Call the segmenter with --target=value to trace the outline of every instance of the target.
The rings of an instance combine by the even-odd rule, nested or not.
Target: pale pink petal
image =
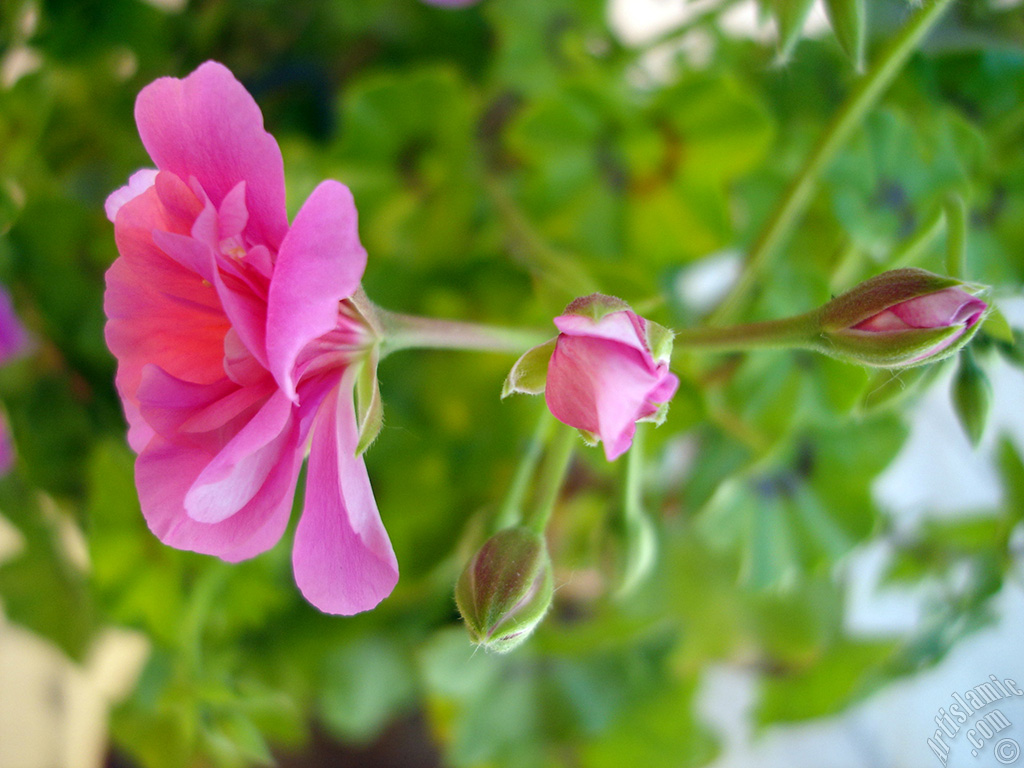
[[[238,337],[252,356],[265,368],[267,364],[266,343],[267,313],[267,303],[258,295],[253,292],[251,284],[219,268],[214,271],[214,282],[223,307]]]
[[[613,460],[630,446],[635,427],[635,421],[651,412],[645,408],[649,394],[662,386],[662,376],[649,369],[641,352],[625,345],[602,338],[574,337],[559,337],[549,365],[545,397],[549,408],[554,416],[568,425],[594,433],[601,438],[608,460]]]
[[[226,378],[212,384],[195,384],[171,376],[155,365],[144,367],[138,393],[141,414],[147,424],[168,441],[194,445],[216,454],[257,413],[274,391],[273,380],[266,376],[262,385],[242,387]]]
[[[980,315],[987,305],[979,299],[957,288],[949,288],[915,298],[893,306],[889,309],[912,328],[938,328],[963,323],[973,315]]]
[[[246,181],[241,181],[226,195],[218,210],[219,232],[219,237],[221,241],[237,237],[243,233],[248,221],[248,212],[246,206]]]
[[[352,381],[341,385],[325,399],[317,415],[308,465],[308,475],[304,509],[295,534],[293,560],[296,582],[306,599],[320,610],[328,613],[349,615],[373,608],[393,590],[398,578],[397,561],[378,512],[363,460],[354,456],[357,434],[352,397]]]
[[[152,231],[153,243],[168,256],[189,271],[212,283],[214,279],[214,257],[213,253],[208,245],[192,237],[158,229]]]
[[[162,224],[164,229],[177,234],[190,235],[193,224],[196,218],[203,209],[205,202],[199,198],[185,182],[172,173],[164,171],[158,174],[154,185],[159,199],[163,206]]]
[[[601,338],[627,345],[645,354],[645,359],[650,358],[653,367],[653,359],[647,348],[644,333],[644,321],[631,311],[624,310],[607,314],[599,320],[583,315],[567,314],[556,317],[554,323],[560,332],[568,336],[584,336],[594,338]]]
[[[246,204],[249,214],[246,232],[252,242],[278,248],[288,229],[285,207],[285,191],[282,158],[276,141],[264,130],[262,114],[252,97],[224,65],[214,62],[206,62],[184,79],[160,78],[141,91],[134,110],[142,142],[159,169],[172,172],[185,182],[194,176],[217,207],[240,181],[246,181]]]
[[[184,497],[196,478],[212,457],[207,453],[174,445],[157,436],[136,461],[136,479],[142,511],[151,530],[161,541],[170,546],[212,555],[234,562],[251,557],[272,547],[280,538],[286,527],[292,506],[295,487],[302,457],[297,444],[283,454],[282,459],[267,478],[260,490],[246,506],[224,521],[213,524],[197,522],[185,513]]]
[[[185,497],[185,508],[188,515],[199,522],[218,523],[236,513],[256,495],[271,472],[286,456],[295,426],[291,420],[292,406],[288,398],[278,391],[274,393],[260,409],[201,472]]]
[[[113,223],[120,208],[127,203],[140,195],[154,185],[158,171],[154,169],[140,169],[131,176],[127,185],[120,188],[111,193],[106,200],[104,207],[107,218]]]
[[[356,290],[364,272],[367,256],[359,241],[356,210],[349,189],[336,181],[325,181],[316,188],[300,210],[279,252],[268,297],[266,345],[269,369],[288,396],[295,398],[294,364],[301,349],[309,342],[333,329],[338,321],[338,303]]]

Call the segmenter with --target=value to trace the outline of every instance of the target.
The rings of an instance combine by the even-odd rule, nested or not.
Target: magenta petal
[[[299,212],[279,251],[268,296],[266,345],[269,370],[289,397],[295,399],[295,384],[292,370],[300,350],[309,342],[333,329],[338,321],[338,301],[350,297],[357,288],[365,269],[367,256],[358,238],[356,209],[349,189],[337,181],[325,181],[314,190]]]
[[[249,220],[246,230],[251,240],[277,248],[288,230],[282,157],[276,141],[264,130],[262,114],[252,97],[224,65],[208,61],[184,79],[160,78],[141,91],[136,103],[135,114],[143,144],[160,170],[170,171],[184,181],[195,177],[217,207],[240,181],[245,181]]]
[[[209,282],[213,282],[214,274],[213,254],[209,246],[193,237],[157,229],[152,232],[153,242],[164,253],[186,269],[200,276]]]
[[[343,383],[325,399],[316,418],[309,460],[305,505],[295,534],[293,560],[296,583],[306,599],[320,610],[328,613],[349,615],[373,608],[393,590],[398,578],[397,561],[377,509],[363,459],[354,455],[357,434],[352,397],[352,381]]]
[[[293,436],[294,426],[291,419],[292,407],[290,401],[279,391],[274,393],[246,425],[236,434],[201,472],[185,496],[184,504],[188,515],[199,522],[217,523],[233,515],[254,497],[274,468],[280,463]]]
[[[906,301],[892,307],[890,311],[896,314],[909,326],[915,328],[938,328],[963,323],[973,314],[984,310],[985,306],[984,302],[957,288],[949,288]]]
[[[164,543],[170,546],[212,555],[234,562],[251,557],[270,548],[279,540],[287,525],[302,455],[297,445],[287,452],[253,499],[234,515],[222,522],[211,524],[197,522],[184,512],[184,496],[210,458],[207,453],[173,445],[157,437],[140,455],[136,463],[136,481],[143,513],[152,532]]]

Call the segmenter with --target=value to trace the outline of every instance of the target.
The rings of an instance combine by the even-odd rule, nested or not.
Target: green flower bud
[[[473,642],[500,653],[506,653],[521,644],[541,621],[551,604],[553,595],[553,575],[551,563],[543,536],[523,526],[503,530],[491,537],[473,557],[459,578],[455,590],[456,602]]]
[[[975,333],[989,308],[987,303],[964,289],[972,287],[960,281],[913,268],[906,268],[886,272],[868,280],[824,305],[816,313],[820,333],[814,345],[817,350],[847,361],[881,368],[902,368],[940,360],[953,354],[965,345]]]

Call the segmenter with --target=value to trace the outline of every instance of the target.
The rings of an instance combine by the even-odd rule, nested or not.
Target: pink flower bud
[[[560,332],[548,367],[545,394],[547,405],[556,418],[601,440],[608,460],[614,460],[631,446],[637,420],[663,420],[666,405],[678,388],[678,378],[668,370],[673,337],[670,331],[637,315],[621,300],[597,294],[575,300],[554,322]]]
[[[988,309],[987,303],[964,289],[965,284],[918,269],[908,268],[890,271],[874,277],[826,304],[818,312],[821,334],[818,348],[823,352],[854,362],[877,367],[894,368],[906,367],[941,359],[954,353],[970,340]]]

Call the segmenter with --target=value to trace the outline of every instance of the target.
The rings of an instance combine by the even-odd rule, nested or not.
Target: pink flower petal
[[[195,384],[171,376],[157,366],[149,365],[144,368],[138,394],[141,414],[149,426],[165,439],[179,445],[193,445],[214,454],[220,451],[231,436],[237,434],[262,407],[276,388],[269,377],[265,377],[262,386],[239,387],[236,383],[226,378],[212,384]]]
[[[124,205],[137,197],[154,185],[158,171],[154,169],[140,169],[131,176],[127,185],[116,190],[109,195],[105,202],[104,208],[108,220],[114,223],[118,212]]]
[[[202,276],[186,268],[165,254],[153,241],[153,232],[161,227],[166,211],[156,189],[150,189],[124,205],[118,213],[115,235],[120,255],[107,272],[104,308],[108,318],[105,335],[108,346],[119,361],[116,382],[129,423],[129,443],[136,452],[145,447],[154,431],[144,423],[139,412],[136,393],[144,366],[155,364],[172,375],[199,383],[212,383],[223,378],[223,338],[229,327],[213,286],[204,283]]]
[[[316,188],[300,210],[279,252],[268,297],[266,346],[270,372],[289,397],[295,399],[294,365],[300,351],[309,342],[333,329],[338,322],[338,301],[350,297],[357,288],[365,270],[367,254],[359,242],[356,211],[349,188],[335,181],[325,181]]]
[[[156,437],[136,461],[136,479],[142,511],[151,530],[163,543],[178,548],[217,556],[231,562],[236,562],[266,551],[278,541],[286,528],[292,505],[302,454],[297,445],[283,452],[283,460],[275,467],[252,500],[234,515],[221,522],[213,524],[197,522],[185,513],[183,497],[210,459],[209,455],[191,448],[182,448]]]
[[[949,326],[965,322],[973,314],[980,314],[985,308],[985,303],[962,290],[952,287],[906,301],[889,308],[911,328],[933,328]]]
[[[357,433],[352,396],[353,381],[344,381],[325,399],[316,417],[309,460],[305,505],[295,534],[293,560],[296,582],[306,599],[320,610],[328,613],[349,615],[373,608],[393,590],[398,578],[397,561],[375,503],[363,459],[354,455],[357,439]]]
[[[236,513],[256,495],[274,468],[287,460],[284,451],[295,443],[291,401],[278,390],[200,473],[186,495],[184,502],[187,515],[200,522],[218,523]]]
[[[558,341],[549,366],[545,397],[552,414],[564,423],[596,434],[600,437],[608,460],[614,460],[630,446],[635,429],[635,421],[652,412],[648,404],[652,392],[660,395],[669,390],[674,394],[675,386],[663,383],[667,371],[650,370],[642,353],[632,347],[604,338],[561,336]]]
[[[647,349],[644,326],[644,320],[631,311],[625,310],[611,313],[596,321],[590,317],[584,315],[568,314],[556,317],[553,322],[562,334],[569,336],[583,336],[593,338],[603,338],[629,346],[641,352],[644,356],[645,360],[649,359],[653,368],[653,358]]]
[[[246,201],[249,217],[246,231],[251,241],[277,249],[288,230],[282,157],[276,141],[263,128],[262,114],[252,97],[224,65],[208,61],[184,79],[160,78],[141,91],[134,110],[142,142],[160,170],[172,172],[184,181],[195,177],[217,207],[240,181],[246,181]]]

